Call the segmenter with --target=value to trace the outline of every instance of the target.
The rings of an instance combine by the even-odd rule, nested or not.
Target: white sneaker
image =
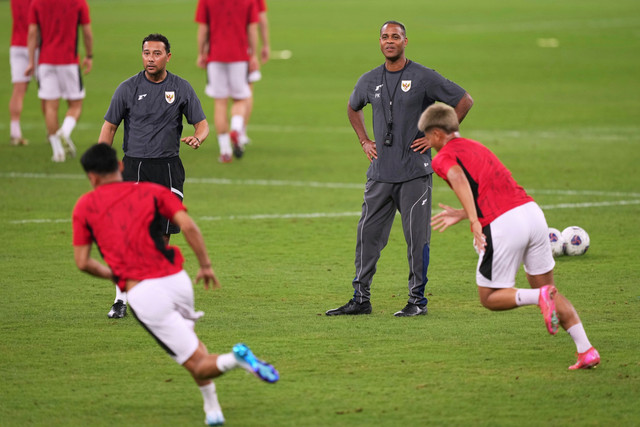
[[[59,137],[64,148],[65,153],[69,155],[69,157],[74,158],[76,155],[76,148],[73,142],[70,137],[71,136],[66,136],[62,133],[62,129],[60,129],[56,132],[56,136],[58,136]]]
[[[224,424],[225,420],[221,410],[214,410],[206,413],[205,424],[205,425],[212,426],[219,426]]]
[[[50,138],[50,143],[52,147],[53,152],[52,161],[55,162],[64,162],[65,160],[65,152],[62,146],[60,139],[56,136],[57,137]]]

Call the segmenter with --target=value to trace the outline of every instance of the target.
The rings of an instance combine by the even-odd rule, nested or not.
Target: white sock
[[[114,303],[118,301],[118,300],[122,300],[126,305],[127,301],[127,296],[126,292],[120,290],[120,289],[117,285],[115,286],[116,290],[116,296],[114,302]]]
[[[593,347],[588,339],[582,323],[579,323],[567,329],[567,331],[573,340],[576,345],[578,353],[583,353]]]
[[[515,300],[516,298],[516,306],[533,305],[537,305],[539,300],[540,289],[517,289],[516,295]]]
[[[216,362],[217,367],[220,372],[226,372],[239,366],[239,364],[233,353],[222,354],[218,355]]]
[[[219,134],[218,136],[218,140],[220,152],[221,155],[227,154],[228,155],[232,155],[232,150],[230,137],[229,133],[224,133],[226,134]]]
[[[233,116],[232,116],[230,125],[231,129],[239,133],[243,132],[244,124],[244,117],[241,115],[235,115]]]
[[[10,123],[10,132],[11,138],[15,138],[19,139],[22,138],[22,133],[21,129],[20,122],[19,120],[12,120]]]
[[[66,116],[64,120],[60,129],[61,134],[66,138],[70,137],[71,134],[77,122],[74,118],[70,116]]]
[[[211,383],[207,385],[203,386],[198,386],[202,394],[204,403],[204,412],[208,413],[212,411],[221,411],[217,396],[215,383],[212,380]]]

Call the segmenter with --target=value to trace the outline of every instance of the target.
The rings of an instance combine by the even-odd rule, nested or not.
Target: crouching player
[[[115,151],[107,144],[95,144],[84,153],[80,161],[94,190],[80,197],[73,211],[73,240],[75,261],[78,268],[92,275],[115,281],[122,291],[127,291],[131,311],[141,324],[170,356],[189,371],[201,390],[204,400],[205,422],[209,425],[222,425],[224,420],[212,379],[239,366],[270,384],[279,380],[279,374],[272,366],[256,358],[246,345],[238,344],[227,354],[210,354],[194,332],[194,322],[205,313],[195,311],[192,282],[182,267],[184,259],[178,247],[165,245],[161,225],[162,217],[168,218],[182,229],[185,239],[196,255],[200,266],[196,278],[196,283],[203,279],[205,289],[219,288],[220,284],[213,270],[200,230],[187,213],[181,201],[165,187],[149,182],[122,182],[122,163],[118,162]],[[108,267],[91,257],[91,246],[95,242]]]
[[[509,171],[491,151],[478,142],[461,138],[456,113],[452,108],[444,104],[434,104],[425,110],[419,121],[418,128],[425,133],[426,142],[412,144],[414,151],[425,152],[430,146],[439,151],[432,164],[434,171],[450,185],[464,208],[458,209],[440,204],[444,211],[434,216],[431,225],[437,230],[442,231],[464,219],[469,219],[475,247],[480,255],[477,267],[476,280],[482,305],[491,310],[506,310],[526,305],[538,305],[541,309],[548,332],[555,336],[559,324],[567,331],[576,344],[578,360],[569,370],[595,367],[601,361],[598,352],[590,343],[577,313],[569,300],[556,290],[553,275],[554,262],[548,237],[548,228],[543,212],[531,197],[516,182]],[[528,281],[532,289],[514,288],[516,273],[523,262]]]

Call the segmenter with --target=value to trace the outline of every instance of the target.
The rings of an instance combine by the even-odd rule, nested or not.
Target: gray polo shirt
[[[403,71],[391,72],[385,71],[384,64],[362,75],[358,81],[349,100],[350,107],[357,111],[361,110],[368,104],[372,104],[373,128],[378,157],[372,161],[367,172],[367,179],[390,183],[405,182],[434,172],[431,166],[431,153],[420,154],[413,151],[410,146],[415,139],[424,136],[417,128],[420,115],[430,105],[437,101],[443,102],[451,106],[455,107],[466,92],[463,88],[445,78],[435,71],[411,61]],[[392,129],[393,141],[391,146],[385,146],[384,141],[390,112],[389,101],[393,96],[393,124]]]
[[[183,115],[189,124],[195,124],[206,118],[196,93],[187,81],[169,72],[164,81],[158,83],[150,82],[142,71],[121,83],[116,90],[104,119],[117,126],[124,120],[124,127],[123,150],[126,156],[140,158],[165,158],[179,156],[180,140],[183,128]]]

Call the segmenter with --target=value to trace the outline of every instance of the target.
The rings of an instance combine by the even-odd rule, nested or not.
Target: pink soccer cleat
[[[576,364],[569,366],[568,370],[587,369],[596,367],[600,362],[600,356],[597,350],[593,346],[590,349],[582,353],[577,354],[578,358]]]
[[[538,303],[548,331],[551,335],[555,335],[558,330],[559,322],[556,311],[555,303],[553,299],[558,290],[552,285],[544,285],[540,290],[539,302]]]

